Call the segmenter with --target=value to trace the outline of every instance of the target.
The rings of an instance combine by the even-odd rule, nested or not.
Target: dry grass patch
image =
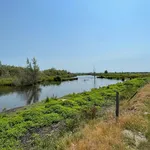
[[[84,129],[81,130],[83,137],[82,135],[82,139],[77,139],[72,142],[71,147],[68,148],[68,150],[114,150],[123,150],[127,149],[127,145],[123,142],[124,140],[124,138],[122,132],[126,129],[135,132],[145,132],[147,129],[147,123],[142,117],[133,115],[134,114],[128,114],[124,116],[121,116],[117,123],[115,119],[111,120],[110,120],[107,122],[102,122],[93,123],[86,125]]]
[[[74,141],[69,149],[70,150],[105,150],[111,150],[112,148],[120,150],[125,148],[125,146],[122,142],[122,136],[120,128],[117,124],[116,126],[115,120],[111,123],[102,122],[92,125],[86,125],[86,126],[82,131],[83,136],[82,139],[75,141]]]
[[[122,116],[119,122],[120,125],[122,129],[125,129],[130,130],[134,132],[140,132],[145,133],[143,132],[147,131],[148,128],[147,127],[148,122],[141,116],[137,114],[136,115],[134,114],[127,114],[123,116]]]

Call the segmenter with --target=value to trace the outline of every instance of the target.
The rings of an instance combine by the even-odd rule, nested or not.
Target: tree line
[[[41,81],[41,80],[45,80],[50,79],[55,81],[55,79],[59,81],[61,81],[62,76],[64,78],[74,77],[73,76],[75,75],[65,70],[57,70],[54,68],[49,69],[41,71],[37,63],[37,60],[34,58],[30,60],[27,57],[26,65],[25,67],[21,67],[6,65],[2,64],[1,60],[0,63],[0,79],[4,79],[13,78],[14,84],[18,86],[27,85],[34,85]]]

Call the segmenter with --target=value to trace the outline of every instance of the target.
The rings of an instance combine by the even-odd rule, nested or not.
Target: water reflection
[[[38,102],[39,100],[40,94],[42,90],[41,91],[40,85],[34,85],[34,86],[23,88],[19,91],[20,97],[21,95],[22,99],[26,101],[26,105],[27,105]]]
[[[67,81],[59,83],[56,84],[56,83],[51,84],[49,83],[48,82],[41,85],[39,85],[28,87],[21,88],[17,87],[0,87],[0,111],[4,108],[10,109],[13,108],[28,105],[37,102],[46,98],[47,97],[53,97],[53,95],[58,96],[56,97],[61,97],[68,94],[75,93],[79,93],[85,91],[89,91],[93,88],[97,88],[108,85],[113,84],[120,82],[119,80],[99,79],[95,76],[95,78],[92,76],[78,76],[78,80],[72,81]]]
[[[94,77],[94,88],[96,88],[96,81],[97,77],[95,75]]]
[[[58,86],[62,83],[60,82],[54,82],[48,83],[50,82],[45,82],[40,85],[44,86],[57,85]]]
[[[16,89],[11,87],[4,86],[0,86],[0,96],[4,96],[12,93],[16,91]]]

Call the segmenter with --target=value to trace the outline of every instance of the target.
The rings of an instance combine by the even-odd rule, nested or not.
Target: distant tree
[[[2,76],[2,64],[0,60],[0,76]]]
[[[69,77],[73,77],[74,75],[74,74],[69,72],[65,70],[56,70],[55,68],[51,68],[51,69],[44,70],[42,73],[44,77],[44,75],[47,76],[51,76],[55,77],[56,76],[60,76],[64,78],[67,77],[65,78]]]
[[[4,78],[11,77],[11,78],[18,77],[20,71],[24,70],[24,68],[22,67],[13,66],[4,64],[2,64],[1,60],[0,62],[0,76]]]
[[[39,74],[40,70],[38,64],[37,66],[37,61],[34,57],[32,60],[33,66],[33,76],[32,74],[33,80],[33,84],[36,84],[38,82],[39,78]]]
[[[37,83],[39,79],[39,74],[40,70],[39,72],[39,66],[37,65],[37,61],[34,57],[32,60],[32,61],[31,63],[27,57],[27,61],[26,74],[28,81],[27,82],[33,85]]]
[[[106,74],[109,72],[106,70],[103,72]]]
[[[27,64],[26,68],[24,70],[20,70],[19,77],[18,77],[16,82],[15,82],[18,86],[18,84],[21,85],[34,85],[38,82],[40,73],[39,66],[38,67],[37,62],[35,58],[32,59],[32,62],[29,62],[31,61],[27,58],[26,64]]]
[[[59,82],[61,82],[61,77],[60,76],[56,76],[55,78],[54,76],[54,81]]]

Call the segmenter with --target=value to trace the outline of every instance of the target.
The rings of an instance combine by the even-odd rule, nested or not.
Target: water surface
[[[7,87],[0,88],[0,111],[5,108],[8,109],[28,105],[42,100],[46,98],[47,97],[52,97],[54,96],[61,97],[68,94],[75,93],[79,93],[85,91],[89,91],[93,88],[96,88],[109,85],[112,84],[114,84],[122,81],[117,80],[113,80],[105,79],[94,78],[93,76],[78,76],[78,80],[70,81],[63,82],[59,84],[47,85],[39,85],[31,87],[21,88],[23,89],[18,89]]]

